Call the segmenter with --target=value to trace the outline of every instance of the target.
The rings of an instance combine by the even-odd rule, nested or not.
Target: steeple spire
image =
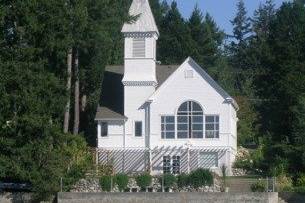
[[[135,32],[142,33],[153,32],[157,34],[159,37],[159,32],[153,15],[148,0],[133,0],[132,4],[130,8],[129,13],[131,16],[135,16],[139,15],[138,19],[134,22],[130,23],[125,23],[122,29],[122,33],[128,33]]]

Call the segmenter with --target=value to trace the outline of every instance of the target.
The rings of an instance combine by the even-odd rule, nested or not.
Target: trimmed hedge
[[[150,186],[152,182],[152,176],[150,174],[146,173],[135,177],[136,182],[139,187],[143,190]]]
[[[213,176],[211,172],[209,170],[205,169],[198,169],[190,173],[189,178],[189,183],[193,188],[197,189],[204,186],[211,186],[213,183]]]
[[[176,176],[175,176],[171,174],[163,174],[165,175],[161,176],[159,180],[161,185],[162,185],[162,180],[164,180],[164,187],[166,188],[170,188],[174,186],[177,182],[177,180]]]
[[[100,179],[100,185],[103,191],[105,191],[110,192],[111,190],[112,177],[110,176],[102,176]]]
[[[187,174],[183,173],[177,176],[177,184],[179,188],[181,188],[188,187],[189,185],[189,176]]]
[[[125,174],[117,174],[114,178],[114,180],[118,187],[119,191],[121,191],[121,192],[125,190],[126,189],[128,185],[129,177]]]

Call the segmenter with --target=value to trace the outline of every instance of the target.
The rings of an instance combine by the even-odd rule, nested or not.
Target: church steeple
[[[157,86],[156,73],[156,46],[159,35],[159,32],[154,19],[148,0],[133,0],[129,12],[130,16],[135,16],[138,18],[133,22],[129,23],[125,23],[122,29],[122,33],[124,34],[125,42],[125,49],[124,53],[125,69],[124,73],[123,84],[126,86],[142,85],[147,86]]]
[[[145,32],[147,33],[151,32],[152,33],[156,33],[158,37],[159,36],[159,32],[155,22],[155,20],[150,7],[148,0],[133,0],[132,4],[130,8],[129,13],[131,16],[138,16],[138,19],[133,23],[125,23],[122,29],[122,33],[133,33],[137,32],[141,33]]]

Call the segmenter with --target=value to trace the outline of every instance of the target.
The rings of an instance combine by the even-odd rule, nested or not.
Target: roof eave
[[[126,121],[129,119],[126,117],[124,118],[95,118],[95,121]]]

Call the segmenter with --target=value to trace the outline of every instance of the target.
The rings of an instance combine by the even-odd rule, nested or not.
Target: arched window
[[[203,111],[201,107],[198,103],[191,101],[187,101],[180,106],[177,113],[177,135],[178,139],[193,138],[203,138]]]

